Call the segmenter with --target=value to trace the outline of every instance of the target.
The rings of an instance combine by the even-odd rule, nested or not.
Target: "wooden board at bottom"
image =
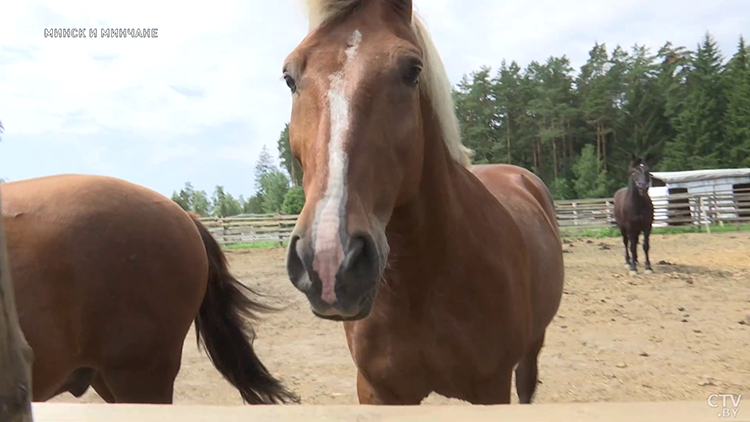
[[[544,421],[562,422],[567,421],[605,421],[612,422],[639,421],[648,422],[679,421],[683,422],[727,420],[750,420],[750,408],[743,413],[741,402],[737,416],[721,417],[721,406],[714,408],[709,406],[707,401],[692,401],[688,402],[640,402],[547,404],[496,406],[456,406],[450,405],[416,406],[254,406],[220,406],[176,405],[169,406],[48,403],[34,403],[33,409],[36,422],[198,422],[218,421],[225,422],[338,422],[362,421],[395,422],[439,422],[472,421],[482,422],[513,421],[539,422]]]

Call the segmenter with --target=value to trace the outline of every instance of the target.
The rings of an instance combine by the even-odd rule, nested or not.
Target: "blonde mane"
[[[452,88],[443,63],[424,23],[417,13],[413,10],[411,27],[424,54],[424,68],[420,78],[420,87],[430,100],[438,121],[441,127],[445,144],[452,158],[466,168],[471,166],[472,151],[462,144],[458,120],[455,113],[452,95]],[[318,27],[335,18],[350,12],[357,5],[363,0],[304,0],[308,14],[311,32]]]

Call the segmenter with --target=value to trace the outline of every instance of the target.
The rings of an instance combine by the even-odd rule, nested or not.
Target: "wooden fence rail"
[[[750,189],[745,188],[728,191],[719,191],[703,193],[674,194],[666,196],[656,196],[651,198],[654,205],[654,227],[661,227],[686,225],[709,226],[713,224],[738,224],[750,221]],[[602,199],[567,200],[555,202],[558,223],[562,232],[591,228],[615,227],[614,206],[614,198],[601,198]]]
[[[475,406],[461,405],[383,406],[362,406],[350,405],[330,406],[298,405],[286,406],[216,406],[194,405],[157,405],[34,403],[34,414],[36,422],[202,422],[211,421],[234,422],[339,422],[362,421],[399,422],[446,422],[465,421],[480,422],[513,421],[538,422],[546,421],[569,422],[623,422],[627,421],[654,422],[674,421],[689,422],[722,420],[723,408],[731,411],[726,420],[749,420],[747,410],[741,407],[721,407],[721,399],[715,399],[716,407],[712,407],[712,402],[707,400],[671,402],[568,403],[555,403],[551,404]]]
[[[693,225],[709,228],[713,224],[738,224],[750,222],[750,188],[720,191],[704,193],[675,194],[652,198],[655,209],[655,218],[654,227]],[[264,242],[270,242],[282,244],[288,240],[299,216],[296,215],[256,214],[227,217],[208,217],[201,219],[219,242],[224,245]],[[598,199],[566,200],[555,201],[558,224],[562,232],[574,232],[578,230],[615,227],[614,206],[614,198],[602,198]]]

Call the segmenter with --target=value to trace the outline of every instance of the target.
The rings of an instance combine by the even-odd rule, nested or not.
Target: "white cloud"
[[[235,121],[244,121],[257,128],[258,134],[275,139],[288,114],[281,111],[290,106],[288,91],[279,79],[283,58],[305,34],[304,21],[300,15],[295,18],[288,4],[268,2],[211,1],[211,8],[199,3],[142,1],[110,3],[78,0],[59,3],[49,1],[12,3],[5,7],[0,22],[0,45],[29,50],[33,58],[6,63],[0,71],[0,98],[4,99],[0,109],[5,120],[12,123],[17,134],[41,134],[53,132],[90,133],[93,127],[127,130],[152,136],[154,143],[197,132],[203,127]],[[158,28],[158,39],[56,39],[44,38],[44,28]],[[75,113],[84,124],[65,124],[67,113]],[[187,96],[171,87],[185,87],[203,95]]]
[[[164,146],[159,145],[152,147],[148,159],[153,164],[160,164],[170,160],[186,157],[191,157],[198,154],[198,150],[195,146],[183,143],[179,143],[174,145]]]

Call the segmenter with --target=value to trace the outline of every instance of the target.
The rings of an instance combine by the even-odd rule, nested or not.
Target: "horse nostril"
[[[349,268],[353,266],[360,257],[361,257],[365,247],[365,239],[361,236],[355,236],[350,241],[349,249],[346,254],[343,264],[343,268]]]
[[[371,278],[375,277],[378,270],[378,260],[375,245],[370,236],[366,235],[356,235],[351,238],[348,249],[342,267],[343,271],[356,278]]]
[[[305,274],[305,267],[298,251],[298,243],[300,239],[299,235],[294,235],[290,241],[288,250],[286,266],[288,275],[293,284],[297,285],[302,279]]]

